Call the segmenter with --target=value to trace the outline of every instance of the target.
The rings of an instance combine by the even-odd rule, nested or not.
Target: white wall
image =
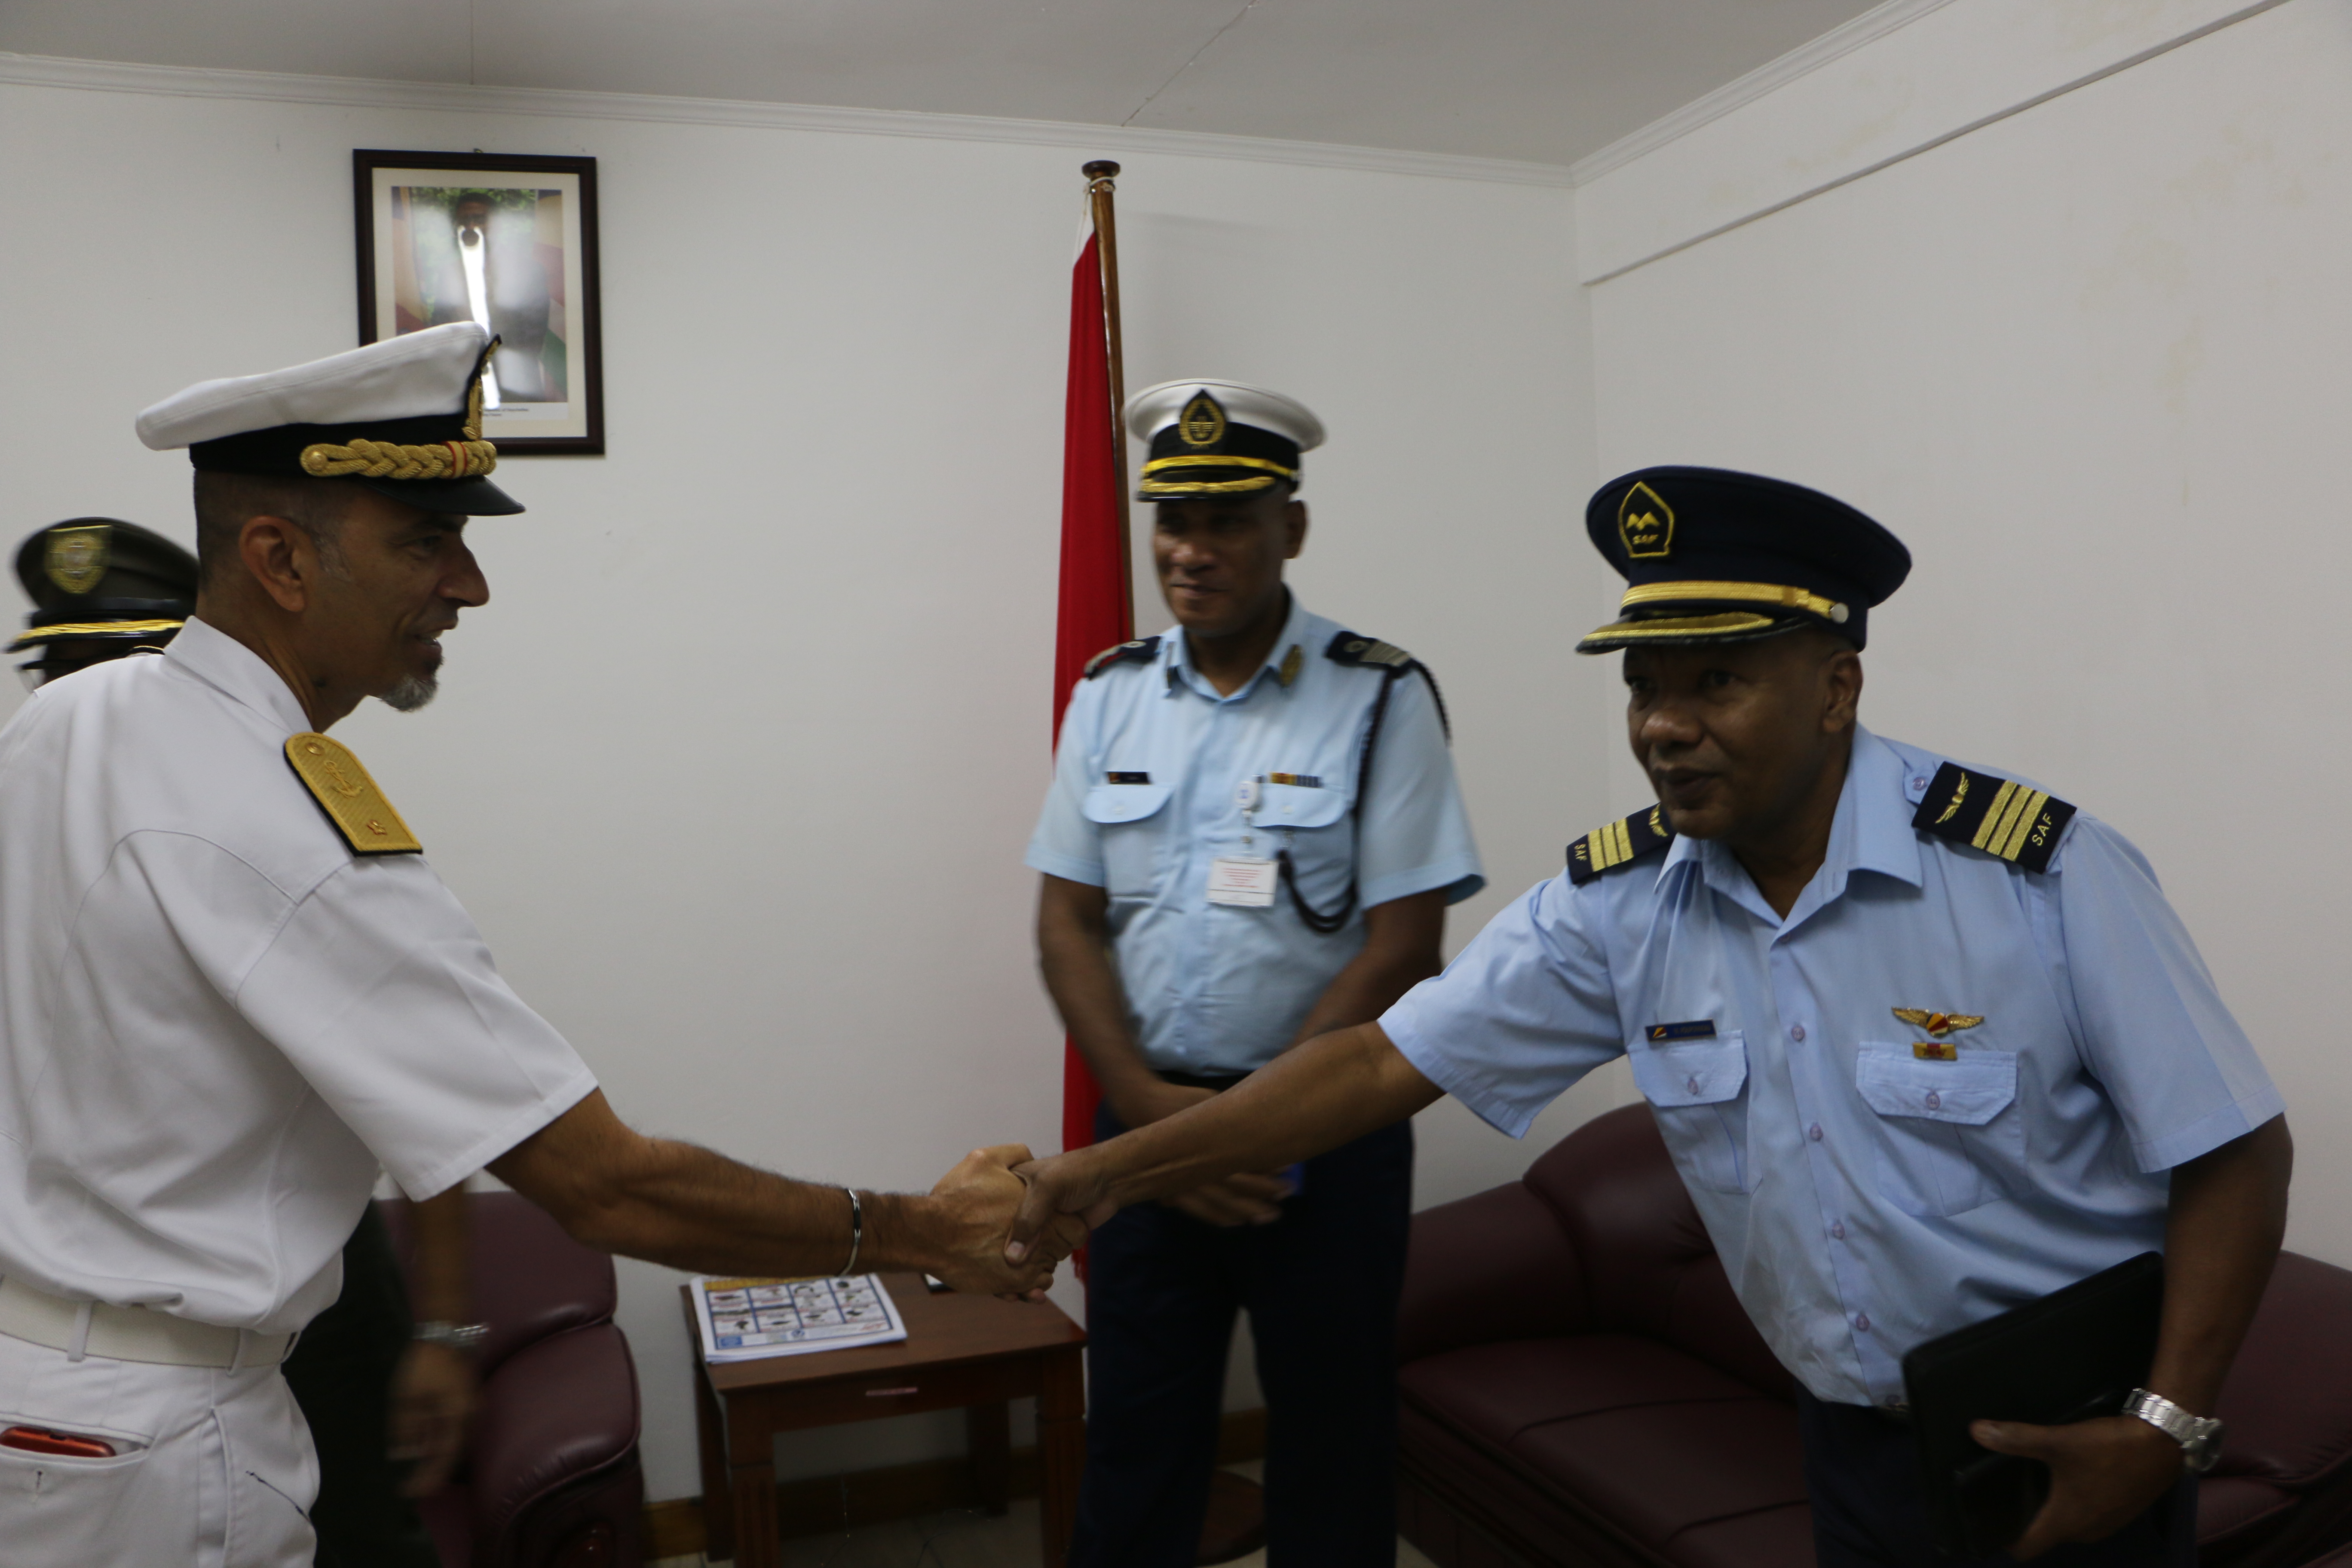
[[[194,379],[268,369],[349,347],[353,340],[349,153],[354,146],[596,154],[602,177],[609,458],[509,460],[499,476],[532,510],[474,531],[497,597],[454,635],[441,700],[410,719],[371,706],[345,730],[486,931],[509,976],[583,1050],[625,1117],[800,1174],[920,1187],[976,1142],[1057,1143],[1059,1037],[1032,973],[1024,846],[1045,778],[1067,279],[1081,155],[1067,146],[378,106],[322,88],[312,103],[174,95],[0,86],[0,426],[10,539],[74,513],[116,514],[188,538],[185,458],[138,447],[131,415]],[[1564,188],[1135,152],[1107,132],[1102,150],[1121,156],[1130,384],[1191,373],[1262,379],[1302,396],[1336,433],[1309,468],[1316,531],[1295,579],[1310,604],[1423,655],[1444,678],[1493,890],[1455,914],[1457,942],[1507,896],[1556,869],[1562,842],[1599,818],[1605,767],[1592,744],[1601,675],[1573,658],[1559,616],[1597,592],[1575,515],[1594,479],[1583,304],[1560,265],[1574,245]],[[625,1264],[623,1314],[645,1381],[650,1495],[698,1491],[673,1274]],[[1595,1086],[1515,1146],[1446,1107],[1423,1118],[1421,1201],[1443,1201],[1506,1179],[1612,1089]],[[793,1450],[790,1467],[824,1471],[957,1442],[954,1421]]]
[[[2351,759],[2352,629],[2344,606],[2352,515],[2339,468],[2352,426],[2352,4],[2291,0],[1606,281],[1592,289],[1601,471],[1666,460],[1752,468],[1825,488],[1889,523],[1916,553],[1911,583],[1874,619],[1865,720],[1886,732],[2033,777],[2119,826],[2147,850],[2285,1094],[2301,1151],[2290,1246],[2352,1264],[2352,1077],[2336,1024],[2352,826],[2337,802]],[[1840,69],[1906,101],[1935,101],[1953,85],[1928,78],[2025,56],[2000,30],[2024,25],[2006,0],[1963,0],[1935,16],[1976,35],[1932,59],[1857,53]],[[1822,93],[1806,114],[1802,143],[1827,157],[1877,132],[1879,105]],[[2166,7],[2042,5],[2042,17],[2092,37],[2091,12],[2125,29]],[[1789,117],[1769,99],[1708,131],[1727,150]],[[1588,261],[1661,243],[1640,225],[1585,240]],[[1682,161],[1664,175],[1668,195],[1700,192],[1706,170]],[[1763,169],[1784,142],[1738,154]],[[1610,178],[1639,183],[1640,160]]]

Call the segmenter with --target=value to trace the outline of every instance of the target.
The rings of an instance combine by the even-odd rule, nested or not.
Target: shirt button
[[[1925,789],[1930,782],[1929,778],[1922,777],[1914,777],[1911,782],[1913,786],[1916,788]]]
[[[1696,1095],[1698,1091],[1698,1083],[1696,1078],[1692,1077],[1686,1080],[1686,1089],[1689,1093]]]
[[[1795,1042],[1801,1043],[1807,1038],[1807,1033],[1803,1025],[1800,1023],[1792,1026],[1790,1030],[1790,1037]]]
[[[1925,1104],[1927,1109],[1933,1110],[1940,1108],[1940,1096],[1938,1091],[1929,1089],[1925,1098]]]
[[[1833,1239],[1843,1241],[1845,1237],[1845,1229],[1841,1222],[1834,1222],[1831,1228],[1831,1234]]]
[[[1817,1142],[1822,1141],[1823,1137],[1823,1131],[1819,1123],[1815,1122],[1809,1127],[1808,1135],[1811,1140]]]
[[[1871,1321],[1868,1315],[1865,1311],[1856,1317],[1854,1325],[1857,1331],[1864,1332],[1871,1331]]]

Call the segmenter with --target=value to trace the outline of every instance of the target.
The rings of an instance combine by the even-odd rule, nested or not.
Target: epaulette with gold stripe
[[[1665,824],[1661,805],[1614,822],[1575,840],[1567,848],[1567,868],[1571,883],[1579,886],[1610,870],[1630,863],[1667,847],[1675,836]]]
[[[1946,763],[1940,766],[1913,819],[1914,828],[1987,852],[2033,872],[2042,872],[2077,807],[2030,786]]]
[[[1148,661],[1155,657],[1160,637],[1154,636],[1118,644],[1092,657],[1084,667],[1082,679],[1091,679],[1120,663]]]

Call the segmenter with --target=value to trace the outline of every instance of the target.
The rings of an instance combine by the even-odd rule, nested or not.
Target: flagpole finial
[[[1120,166],[1118,163],[1107,160],[1095,160],[1083,164],[1082,173],[1090,180],[1115,178],[1120,172]]]

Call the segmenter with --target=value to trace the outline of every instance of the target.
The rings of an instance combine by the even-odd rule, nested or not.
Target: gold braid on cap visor
[[[1746,582],[1687,581],[1643,584],[1630,588],[1621,601],[1621,611],[1660,601],[1685,603],[1712,601],[1768,604],[1806,612],[1843,626],[1850,616],[1846,605],[1798,587]]]
[[[486,440],[474,439],[424,445],[406,445],[357,438],[347,445],[313,444],[304,448],[299,460],[305,473],[322,478],[352,476],[373,479],[442,479],[487,475],[497,467],[496,446]]]
[[[1282,479],[1296,480],[1298,470],[1266,459],[1240,456],[1203,454],[1176,456],[1150,460],[1143,466],[1141,489],[1146,495],[1187,495],[1233,493],[1264,489]],[[1265,470],[1252,477],[1221,481],[1182,481],[1154,479],[1150,475],[1171,468],[1237,468]]]
[[[469,391],[461,439],[424,445],[410,445],[355,438],[347,445],[319,443],[305,447],[299,458],[305,473],[320,478],[348,477],[402,479],[446,479],[488,475],[498,465],[495,444],[481,438],[482,371],[478,365]],[[484,367],[499,344],[494,337],[481,357]]]

